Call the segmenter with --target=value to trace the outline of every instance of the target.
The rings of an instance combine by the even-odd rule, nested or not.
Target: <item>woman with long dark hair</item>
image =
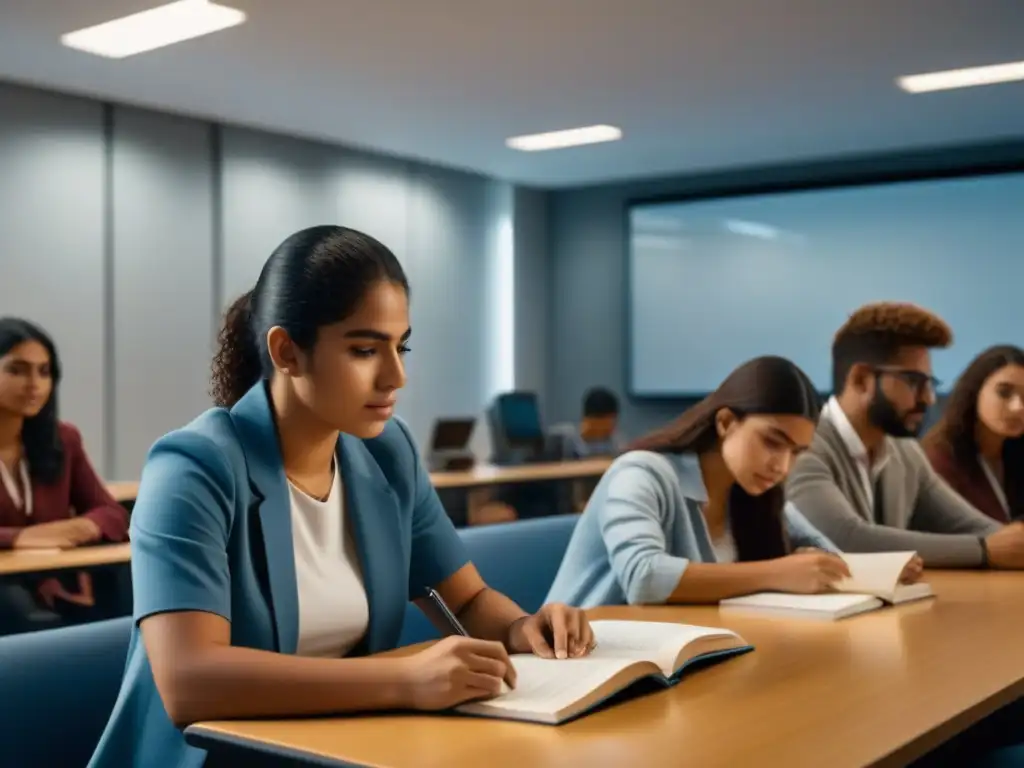
[[[54,342],[41,328],[22,318],[0,317],[0,549],[32,549],[69,548],[101,541],[123,541],[127,532],[127,513],[111,496],[89,462],[79,430],[58,418],[58,399],[61,374],[60,360]],[[91,582],[84,574],[71,579],[30,580],[5,586],[0,595],[0,628],[17,631],[57,620],[60,615],[83,614],[93,602]]]
[[[738,595],[768,590],[807,593],[821,592],[849,573],[833,546],[794,509],[786,508],[782,485],[795,456],[810,445],[819,413],[819,398],[807,376],[789,360],[770,356],[752,359],[732,372],[718,389],[667,426],[634,442],[603,476],[578,523],[548,598],[583,607],[611,604],[707,603]]]
[[[203,765],[206,753],[187,744],[179,728],[195,721],[399,709],[439,710],[498,693],[504,681],[516,683],[508,653],[527,652],[558,659],[588,654],[594,637],[581,610],[550,604],[531,616],[483,582],[432,487],[407,427],[393,415],[398,392],[405,384],[404,358],[410,337],[407,277],[393,253],[372,237],[344,227],[323,226],[303,230],[285,240],[268,259],[253,290],[228,310],[214,366],[213,393],[219,406],[157,442],[146,463],[132,522],[132,566],[135,621],[121,693],[91,766]],[[450,636],[429,648],[403,658],[372,658],[397,644],[409,599],[415,600],[447,636],[454,627],[426,596],[433,588],[471,637]]]
[[[1005,523],[1024,517],[1024,350],[1009,344],[989,347],[972,360],[954,386],[941,418],[922,440],[922,444],[933,467],[966,501],[995,520]]]

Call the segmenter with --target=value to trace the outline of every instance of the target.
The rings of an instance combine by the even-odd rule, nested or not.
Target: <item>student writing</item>
[[[775,356],[750,360],[730,374],[719,389],[664,428],[639,440],[608,469],[580,518],[547,599],[587,607],[606,604],[706,603],[761,590],[818,593],[849,573],[832,544],[797,513],[784,514],[782,483],[795,457],[810,444],[818,414],[818,397],[805,374],[789,361]]]
[[[187,746],[178,727],[206,719],[299,715],[398,708],[439,709],[498,693],[504,679],[515,685],[508,652],[532,652],[549,657],[587,654],[593,641],[590,627],[580,610],[551,604],[532,616],[484,584],[438,500],[405,425],[392,414],[405,379],[403,359],[410,340],[407,278],[393,253],[373,238],[346,228],[326,226],[304,230],[287,239],[269,258],[252,293],[237,301],[227,315],[215,363],[213,394],[221,405],[155,444],[146,463],[132,524],[135,621],[122,690],[91,765],[202,765],[205,753]],[[407,658],[372,658],[397,644],[408,599],[415,598],[446,633],[452,630],[426,602],[425,587],[435,588],[473,638],[453,636]]]

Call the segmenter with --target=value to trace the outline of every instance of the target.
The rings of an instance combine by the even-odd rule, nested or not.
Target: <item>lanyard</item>
[[[1009,515],[1009,510],[1008,503],[1004,488],[999,482],[997,477],[987,462],[983,457],[979,456],[979,462],[983,471],[987,478],[1000,504],[1005,512]]]
[[[0,477],[7,492],[16,507],[22,510],[27,517],[31,517],[33,512],[33,498],[27,464],[23,459],[18,466],[21,483],[20,490],[8,468],[4,463],[0,461]],[[21,497],[24,490],[24,498]]]

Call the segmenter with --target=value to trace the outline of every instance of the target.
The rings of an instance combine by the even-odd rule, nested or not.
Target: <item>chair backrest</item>
[[[0,721],[5,737],[3,741],[4,764],[24,766],[83,766],[87,764],[107,722],[120,688],[132,625],[131,616],[81,625],[33,632],[0,638]]]
[[[492,447],[492,462],[498,464],[516,464],[542,460],[544,451],[544,433],[540,415],[539,401],[535,392],[515,391],[497,395],[487,411],[487,417],[491,431]]]
[[[489,586],[505,594],[531,614],[541,607],[561,563],[579,515],[556,515],[527,520],[460,529],[459,533],[465,544],[472,560]],[[414,605],[407,609],[400,645],[406,645],[438,637],[438,633]]]

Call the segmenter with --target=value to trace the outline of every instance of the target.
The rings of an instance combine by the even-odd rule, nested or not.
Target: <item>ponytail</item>
[[[218,348],[213,360],[210,392],[216,405],[230,408],[263,377],[259,351],[251,320],[252,290],[237,298],[225,314],[223,324],[218,336]]]

